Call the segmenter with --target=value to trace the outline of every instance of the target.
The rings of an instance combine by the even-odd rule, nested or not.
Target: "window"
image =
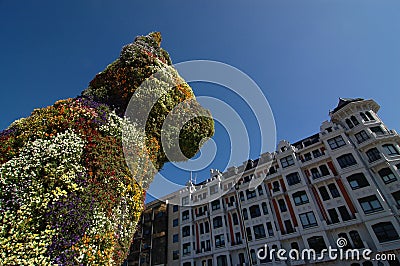
[[[316,149],[318,150],[313,150],[312,153],[315,159],[316,158],[317,158],[323,155],[320,150]]]
[[[295,231],[290,220],[285,220],[284,222],[286,230],[286,233],[289,233],[287,234],[291,233],[295,232]]]
[[[251,249],[250,253],[251,255],[252,264],[256,265],[257,263],[257,258],[256,253],[254,249]]]
[[[210,195],[212,195],[218,193],[218,185],[216,184],[210,187]]]
[[[266,223],[267,229],[269,236],[274,236],[274,234],[271,222],[268,222]]]
[[[331,221],[331,223],[338,223],[340,222],[339,218],[338,213],[337,213],[335,208],[331,208],[333,209],[328,209],[328,213],[330,217]]]
[[[207,221],[204,223],[205,233],[209,233],[210,227],[209,226],[209,222]]]
[[[179,222],[178,219],[174,219],[173,222],[173,227],[179,226],[178,225]]]
[[[179,235],[178,234],[174,234],[173,237],[173,243],[179,242]]]
[[[356,164],[357,163],[354,157],[351,153],[350,153],[343,155],[337,158],[337,160],[341,168],[345,168]]]
[[[314,249],[316,252],[317,253],[322,253],[320,252],[324,249],[327,249],[327,247],[324,240],[322,236],[313,236],[315,237],[308,238],[307,241],[309,245],[310,249]]]
[[[201,223],[199,225],[200,230],[200,234],[204,234],[204,225],[205,224]]]
[[[294,161],[292,155],[288,155],[290,156],[285,157],[281,159],[280,159],[282,167],[283,168],[290,167],[288,166],[294,165]]]
[[[179,206],[177,205],[173,205],[173,212],[177,212],[179,210]]]
[[[312,159],[311,153],[307,152],[309,153],[305,153],[304,156],[304,161],[308,161]]]
[[[359,123],[356,117],[353,115],[352,117],[351,115],[351,120],[354,125],[357,126]]]
[[[361,131],[355,134],[355,137],[357,141],[359,144],[369,139],[370,138],[364,130]]]
[[[239,260],[239,264],[241,265],[245,264],[245,258],[244,253],[240,253],[238,254]]]
[[[363,248],[365,247],[361,238],[358,232],[354,230],[349,232],[350,237],[353,243],[354,248],[361,249],[359,248]]]
[[[249,208],[250,213],[250,217],[252,218],[256,218],[260,216],[261,216],[261,212],[259,206],[260,205],[254,205]]]
[[[397,149],[396,149],[394,145],[390,144],[386,144],[381,147],[383,147],[386,154],[390,156],[400,155],[399,154],[399,153]]]
[[[279,207],[281,211],[282,212],[286,212],[287,210],[287,208],[284,200],[283,199],[279,199],[278,202]]]
[[[350,129],[354,127],[353,123],[349,120],[351,119],[346,119],[345,121],[347,125]]]
[[[262,202],[262,206],[263,214],[266,215],[268,214],[268,208],[266,202]]]
[[[252,235],[251,228],[249,227],[246,228],[246,233],[248,241],[252,241]]]
[[[342,248],[346,250],[351,248],[351,244],[346,233],[339,233],[338,236],[338,238],[342,238],[346,239],[345,243],[346,245],[342,247]]]
[[[225,245],[224,235],[222,234],[218,235],[216,235],[215,238],[215,247],[217,248],[222,247],[226,246]]]
[[[190,254],[191,250],[191,246],[190,243],[186,243],[184,244],[183,245],[183,256]]]
[[[182,237],[185,237],[190,236],[190,226],[184,226],[182,229]]]
[[[394,174],[391,170],[391,169],[387,167],[388,168],[384,168],[378,171],[378,173],[386,185],[387,184],[396,181],[397,179]]]
[[[179,258],[179,250],[174,250],[173,253],[173,260],[178,260]]]
[[[228,266],[227,258],[226,255],[221,255],[217,257],[217,266]]]
[[[233,223],[234,225],[238,225],[238,215],[235,213],[233,213],[232,216]]]
[[[253,226],[254,235],[255,239],[258,239],[266,237],[265,229],[263,225],[261,224],[259,225]]]
[[[296,206],[297,206],[308,203],[309,201],[309,200],[305,191],[300,191],[293,194],[293,199]]]
[[[280,191],[280,186],[278,181],[274,181],[273,184],[273,190],[272,188],[273,192],[277,192]]]
[[[188,220],[189,218],[189,210],[185,210],[187,211],[183,211],[182,214],[182,221]]]
[[[311,168],[311,171],[310,169],[313,179],[317,179],[321,177],[321,175],[318,170],[317,168]]]
[[[370,130],[377,135],[383,135],[384,133],[384,132],[380,126],[375,126],[377,127],[371,127]]]
[[[311,210],[311,212],[304,213],[299,215],[301,222],[303,226],[303,228],[308,228],[313,226],[317,226],[317,222],[315,218],[314,214]]]
[[[392,193],[392,195],[396,202],[399,207],[400,205],[400,189],[399,191]]]
[[[241,244],[242,242],[241,236],[241,232],[236,232],[235,235],[235,240],[236,244]]]
[[[328,185],[328,189],[329,189],[333,199],[334,198],[340,197],[340,194],[335,184],[333,183],[332,183]]]
[[[183,263],[183,266],[192,266],[191,263],[192,262],[187,262]]]
[[[377,238],[380,243],[399,239],[399,236],[397,232],[391,222],[382,222],[372,226],[372,228]]]
[[[298,172],[293,173],[289,174],[286,177],[286,179],[288,183],[289,186],[292,186],[301,182],[300,177]]]
[[[329,139],[327,141],[331,149],[333,150],[343,146],[347,144],[345,142],[342,137],[342,136],[339,135],[339,136]]]
[[[182,198],[182,204],[183,206],[188,205],[189,205],[189,198],[190,197],[186,196]]]
[[[291,245],[291,249],[295,250],[300,251],[300,250],[299,246],[297,242],[292,242]]]
[[[364,121],[369,121],[369,120],[366,115],[362,112],[360,112],[360,115]]]
[[[240,201],[244,201],[245,200],[243,191],[240,191],[239,196]]]
[[[247,199],[255,198],[257,195],[256,196],[256,192],[255,190],[251,190],[247,189],[246,191],[246,195]]]
[[[346,207],[345,206],[341,206],[339,207],[338,208],[338,209],[343,221],[346,221],[351,220],[351,217]]]
[[[321,186],[320,188],[319,186],[319,191],[321,196],[324,201],[329,200],[330,198],[330,197],[327,190],[325,186]]]
[[[264,193],[262,185],[259,185],[257,189],[258,191],[259,196],[263,195]]]
[[[220,216],[218,216],[214,218],[213,221],[213,227],[214,229],[222,227],[222,217]]]
[[[248,220],[248,213],[246,208],[245,207],[242,211],[244,220]]]
[[[375,161],[381,159],[381,157],[380,153],[377,148],[373,148],[369,149],[366,153],[366,154],[368,157],[370,163]]]
[[[370,185],[366,179],[363,173],[357,173],[352,175],[346,178],[349,183],[350,187],[354,190],[365,187]]]
[[[375,119],[369,111],[366,111],[365,113],[370,120],[375,120]]]
[[[365,214],[367,214],[382,210],[384,209],[375,195],[370,195],[372,196],[365,197],[358,199],[359,202]]]
[[[218,199],[216,200],[215,200],[211,202],[211,206],[213,211],[220,209],[220,200]]]
[[[320,171],[322,175],[322,176],[326,176],[330,174],[330,173],[326,165],[322,165],[320,166],[319,167]]]

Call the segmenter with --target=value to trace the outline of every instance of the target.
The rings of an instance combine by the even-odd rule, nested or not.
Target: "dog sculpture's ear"
[[[162,38],[160,32],[153,32],[145,36],[139,36],[135,38],[134,42],[124,46],[121,51],[119,58],[109,65],[106,69],[95,76],[93,80],[89,83],[89,87],[82,92],[82,96],[90,98],[100,103],[104,103],[114,109],[118,115],[123,116],[127,106],[132,96],[136,90],[145,80],[158,71],[161,67],[171,65],[172,63],[168,53],[160,47]]]

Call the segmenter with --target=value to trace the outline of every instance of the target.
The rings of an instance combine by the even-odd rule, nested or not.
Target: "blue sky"
[[[336,106],[339,97],[352,97],[373,98],[382,106],[380,115],[389,127],[399,130],[398,103],[400,89],[400,1],[341,0],[289,1],[278,0],[274,1],[108,1],[8,1],[0,0],[0,78],[1,82],[0,113],[0,129],[5,129],[13,120],[29,115],[33,109],[53,104],[56,100],[76,96],[85,88],[94,75],[118,57],[121,47],[133,40],[136,35],[142,35],[152,31],[161,31],[163,36],[162,46],[169,52],[174,63],[197,59],[206,59],[220,61],[238,68],[250,76],[263,91],[269,102],[275,118],[278,139],[286,139],[292,142],[318,132],[321,122],[328,119],[328,111]],[[229,150],[224,131],[218,127],[215,138],[221,158],[212,163],[211,168],[224,168],[223,157]],[[192,85],[197,95],[218,95],[228,101],[233,99],[220,92],[217,86]],[[166,165],[165,174],[189,176]],[[251,151],[250,158],[256,158],[259,153]],[[198,174],[206,178],[208,168]]]

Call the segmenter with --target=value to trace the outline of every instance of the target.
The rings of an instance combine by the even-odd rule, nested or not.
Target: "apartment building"
[[[138,225],[133,242],[130,249],[130,253],[124,264],[127,266],[136,266],[140,265],[144,266],[155,265],[167,265],[168,234],[168,206],[165,201],[156,200],[146,205],[146,208],[142,214],[141,219]]]
[[[172,233],[167,238],[166,247],[167,265],[199,266],[268,265],[314,265],[322,263],[329,265],[400,265],[400,226],[399,219],[400,197],[400,138],[396,131],[388,129],[378,115],[379,106],[374,100],[356,99],[340,99],[336,108],[330,112],[330,121],[323,122],[318,133],[295,143],[280,141],[275,152],[262,154],[258,159],[245,161],[241,166],[228,168],[223,174],[217,170],[210,170],[210,178],[199,184],[188,183],[187,187],[170,195],[176,204],[168,204],[168,231]],[[337,238],[346,240],[342,250],[355,249],[360,251],[371,250],[370,258],[374,258],[376,254],[395,254],[391,261],[381,260],[334,260],[326,254],[317,260],[280,260],[274,249],[297,250],[313,249],[318,253],[329,247],[338,248]],[[273,256],[261,257],[265,250]]]

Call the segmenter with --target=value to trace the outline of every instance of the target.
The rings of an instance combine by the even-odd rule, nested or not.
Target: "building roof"
[[[339,101],[337,106],[332,112],[332,114],[343,108],[345,106],[350,103],[359,101],[363,101],[365,99],[359,98],[339,98]]]

